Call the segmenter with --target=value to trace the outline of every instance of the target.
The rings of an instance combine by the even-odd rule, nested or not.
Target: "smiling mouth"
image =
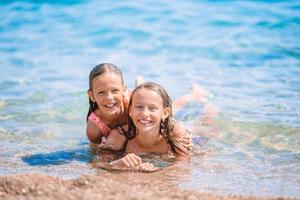
[[[111,109],[116,107],[117,103],[112,103],[104,105],[105,108]]]
[[[139,124],[140,124],[147,127],[150,126],[154,125],[153,124],[153,121],[149,120],[138,120]]]

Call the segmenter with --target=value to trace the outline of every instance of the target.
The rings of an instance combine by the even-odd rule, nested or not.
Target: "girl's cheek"
[[[136,116],[140,114],[141,113],[137,110],[134,110],[133,112],[133,116]]]

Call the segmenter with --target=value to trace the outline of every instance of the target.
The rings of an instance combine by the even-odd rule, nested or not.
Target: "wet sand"
[[[210,200],[229,199],[237,199],[241,200],[248,199],[263,199],[267,200],[276,199],[286,199],[288,198],[274,197],[235,196],[222,196],[214,194],[210,194],[180,189],[178,188],[177,183],[185,180],[181,180],[174,174],[178,174],[177,168],[167,172],[163,170],[152,173],[128,172],[114,172],[101,170],[97,170],[97,174],[91,175],[84,175],[77,179],[68,180],[41,174],[26,174],[0,177],[0,199],[10,200],[15,199],[41,199],[50,200],[54,199],[63,200],[100,199],[173,199],[206,199]]]

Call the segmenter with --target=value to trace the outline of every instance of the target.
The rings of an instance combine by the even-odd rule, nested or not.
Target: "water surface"
[[[216,121],[213,128],[216,135],[199,149],[200,153],[194,156],[190,164],[191,173],[183,174],[187,180],[179,183],[180,187],[200,191],[224,194],[252,194],[266,196],[300,197],[300,42],[300,2],[291,0],[263,1],[208,1],[119,1],[113,2],[89,0],[66,1],[1,1],[0,8],[0,176],[24,173],[41,173],[69,178],[75,178],[81,175],[96,173],[89,163],[92,157],[85,134],[85,120],[88,104],[86,93],[88,86],[88,74],[92,67],[103,62],[111,62],[122,68],[128,88],[133,88],[135,75],[143,75],[146,80],[158,82],[163,85],[174,99],[187,92],[192,84],[196,83],[211,92],[214,96],[208,101],[220,110],[220,116]],[[187,124],[194,124],[201,113],[201,107],[193,106],[186,108],[176,115]]]

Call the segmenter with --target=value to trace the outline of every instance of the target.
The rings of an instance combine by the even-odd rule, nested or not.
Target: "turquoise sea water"
[[[163,85],[174,99],[187,92],[193,83],[197,83],[214,95],[209,101],[221,111],[214,128],[217,136],[208,140],[201,148],[202,153],[192,158],[188,180],[178,185],[183,188],[222,194],[236,194],[268,196],[300,197],[300,2],[291,0],[247,1],[212,0],[196,1],[112,1],[80,0],[74,1],[20,0],[20,1],[0,1],[0,176],[24,173],[41,173],[69,178],[74,178],[84,174],[96,173],[89,163],[92,158],[85,134],[85,119],[88,106],[86,92],[88,85],[88,74],[92,67],[103,62],[112,62],[122,69],[127,85],[132,89],[135,75],[143,75],[146,80],[158,82]],[[177,117],[187,123],[193,123],[201,113],[197,106],[191,106],[178,113]]]

